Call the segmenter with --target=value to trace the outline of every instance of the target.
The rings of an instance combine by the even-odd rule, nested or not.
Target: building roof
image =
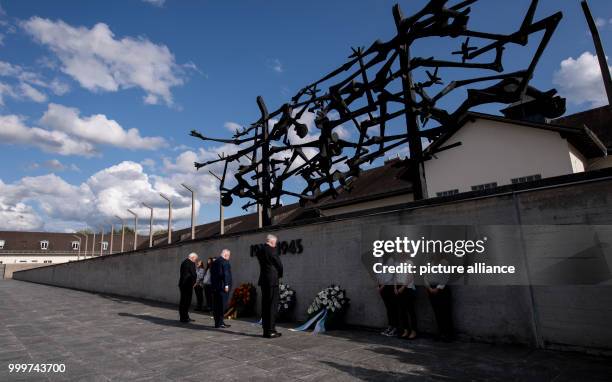
[[[601,107],[569,115],[553,120],[553,123],[558,125],[565,126],[578,127],[585,126],[596,134],[607,148],[609,154],[612,154],[612,107],[608,105]]]
[[[72,248],[72,242],[79,240],[74,235],[81,236],[82,252],[86,243],[84,235],[78,235],[74,233],[38,232],[0,231],[0,240],[4,240],[4,244],[3,249],[0,249],[0,255],[4,255],[23,252],[34,253],[34,252],[47,255],[66,255],[66,253],[73,253],[76,255],[79,251]],[[113,252],[120,252],[121,244],[121,234],[115,234],[113,237]],[[133,235],[125,234],[124,248],[127,252],[133,248]],[[138,247],[142,247],[144,243],[148,244],[148,236],[139,235],[138,240]],[[88,234],[87,250],[91,252],[93,238],[93,234]],[[96,253],[100,250],[100,238],[99,233],[96,236]],[[48,241],[48,250],[42,250],[41,248],[41,241]],[[110,235],[107,233],[104,238],[104,242],[110,242]]]
[[[330,196],[323,199],[317,203],[310,206],[322,209],[327,209],[341,206],[349,204],[355,204],[383,198],[412,192],[412,182],[409,180],[407,164],[404,160],[398,158],[387,160],[383,166],[378,167],[362,171],[360,175],[352,179],[349,190],[339,189],[336,199]]]
[[[520,120],[516,120],[494,115],[474,112],[470,112],[455,125],[436,140],[425,150],[425,154],[433,155],[443,147],[443,144],[465,125],[478,119],[483,119],[498,122],[552,131],[558,132],[583,154],[588,158],[600,157],[606,155],[607,151],[605,144],[599,138],[591,129],[585,126],[577,126],[563,125],[555,122],[549,123],[544,123]]]

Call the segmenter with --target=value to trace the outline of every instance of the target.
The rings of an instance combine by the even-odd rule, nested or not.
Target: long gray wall
[[[333,282],[345,287],[352,301],[347,321],[352,324],[379,327],[386,325],[384,309],[376,290],[376,285],[361,262],[364,248],[372,247],[363,233],[382,226],[419,225],[514,225],[575,224],[612,225],[612,180],[604,180],[447,203],[416,208],[405,208],[330,221],[316,221],[309,224],[278,229],[274,232],[283,240],[302,239],[304,253],[282,256],[286,271],[285,281],[298,292],[297,314],[299,319],[304,319],[306,307],[317,291]],[[612,349],[612,287],[609,280],[601,285],[552,287],[453,285],[455,325],[460,335],[478,340],[519,343],[542,347],[555,347],[608,352]],[[175,303],[178,298],[177,278],[179,264],[189,252],[194,251],[205,257],[217,255],[223,247],[231,249],[233,274],[237,283],[256,282],[258,274],[257,261],[249,255],[251,244],[262,243],[267,230],[211,240],[199,241],[163,248],[109,256],[19,272],[14,274],[15,279],[79,289],[88,291],[115,294]],[[433,316],[425,295],[421,292],[418,305],[419,324],[422,331],[433,331]]]

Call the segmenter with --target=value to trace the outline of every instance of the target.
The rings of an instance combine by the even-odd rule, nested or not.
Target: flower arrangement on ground
[[[317,293],[307,310],[309,320],[303,325],[295,330],[301,331],[306,330],[315,324],[314,333],[322,332],[328,330],[341,328],[344,321],[344,316],[350,304],[350,300],[347,296],[346,291],[337,285],[332,285]]]
[[[277,321],[285,321],[285,322],[293,320],[293,313],[296,301],[296,293],[289,285],[280,283],[279,288],[279,300],[277,317]]]
[[[257,292],[255,286],[250,283],[244,283],[235,289],[230,300],[228,308],[225,314],[225,318],[230,318],[249,317],[255,315],[255,308]]]

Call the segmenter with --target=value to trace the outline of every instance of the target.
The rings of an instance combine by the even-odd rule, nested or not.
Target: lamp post
[[[113,253],[114,234],[114,223],[110,222],[111,228],[110,244],[109,251],[109,255]]]
[[[100,247],[100,256],[104,255],[103,254],[103,250],[104,236],[104,228],[105,227],[101,226],[101,230]]]
[[[88,234],[86,233],[82,234],[84,235],[85,239],[84,254],[83,255],[85,259],[87,258],[87,254],[88,240]]]
[[[153,207],[150,206],[145,203],[142,203],[142,205],[146,208],[150,209],[149,229],[149,248],[151,248],[153,244],[153,233],[152,229],[153,215]]]
[[[81,237],[77,235],[73,235],[73,237],[75,237],[78,241],[79,245],[78,250],[77,260],[80,260],[81,250]]]
[[[131,210],[129,209],[127,209],[128,212],[134,216],[134,239],[133,250],[136,251],[137,247],[137,233],[138,219],[138,215]]]
[[[165,195],[161,193],[160,192],[160,196],[165,199],[168,203],[168,244],[171,244],[172,240],[172,202],[170,198]]]
[[[123,253],[124,251],[124,246],[125,228],[125,220],[120,217],[116,215],[114,216],[121,221],[121,227],[122,225],[121,234],[121,248],[120,252]]]
[[[94,230],[92,244],[91,256],[94,257],[95,255],[95,248],[96,238],[96,234]]]
[[[191,239],[194,240],[195,238],[195,218],[196,220],[195,213],[195,191],[189,186],[185,184],[180,184],[191,193],[191,199],[192,197],[191,206]]]

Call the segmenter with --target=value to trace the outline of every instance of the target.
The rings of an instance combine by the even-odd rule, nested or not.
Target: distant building
[[[94,234],[82,235],[72,233],[30,232],[0,231],[0,264],[49,264],[60,263],[113,253],[121,252],[121,234],[114,234],[112,250],[110,244],[110,235],[104,235],[96,234],[94,239]],[[134,238],[132,234],[125,234],[124,248],[126,252],[133,249]],[[149,239],[139,235],[138,243],[141,247]]]

